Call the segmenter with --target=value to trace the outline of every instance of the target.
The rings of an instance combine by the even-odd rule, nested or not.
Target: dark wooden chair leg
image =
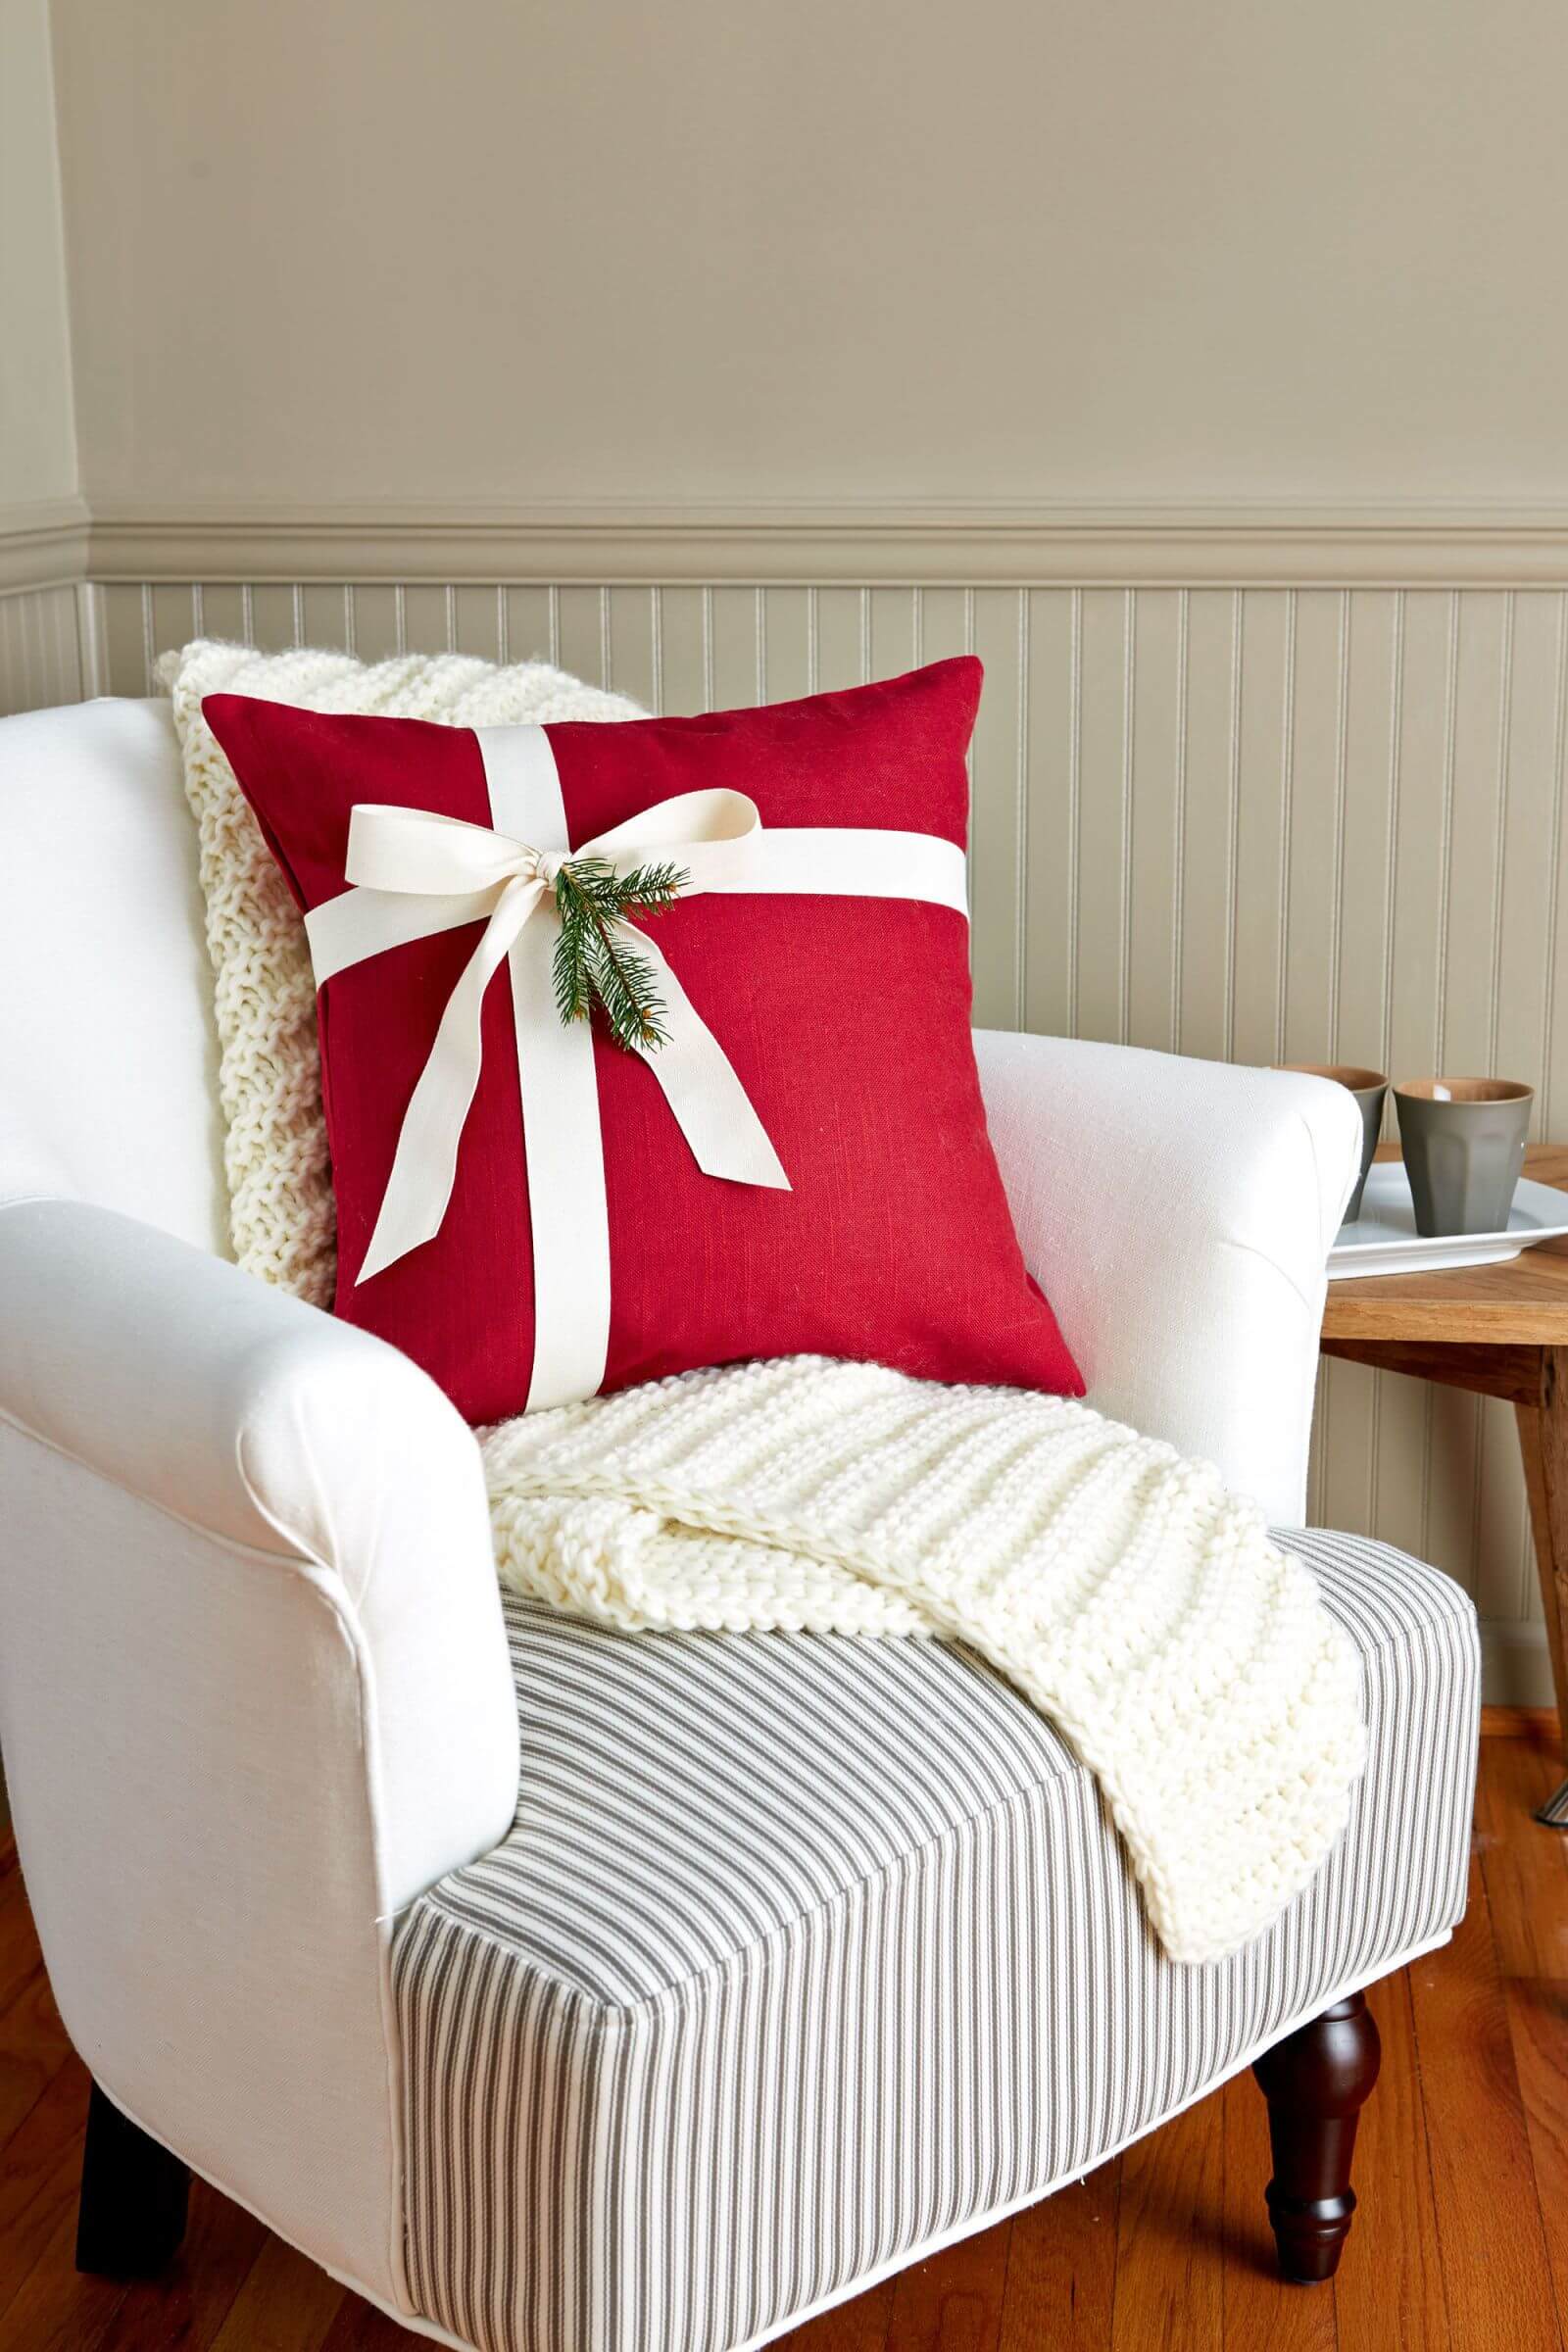
[[[121,2278],[150,2278],[162,2272],[177,2250],[185,2232],[190,2175],[185,2165],[122,2114],[94,2082],[91,2092],[81,2177],[75,2261],[79,2272]]]
[[[1326,2280],[1336,2272],[1356,2201],[1349,2182],[1358,2113],[1376,2082],[1380,2060],[1380,2037],[1362,1993],[1336,2003],[1258,2059],[1253,2071],[1268,2102],[1273,2167],[1267,2199],[1283,2278],[1299,2283]]]

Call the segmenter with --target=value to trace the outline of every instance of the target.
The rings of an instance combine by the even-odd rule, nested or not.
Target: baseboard
[[[1553,1710],[1554,1700],[1550,1663],[1544,1627],[1534,1622],[1484,1619],[1481,1626],[1484,1697],[1489,1708],[1533,1712]]]
[[[1555,1708],[1495,1705],[1483,1705],[1481,1720],[1482,1738],[1528,1740],[1533,1742],[1556,1742],[1561,1736]]]
[[[439,581],[455,585],[532,581],[636,584],[956,584],[971,586],[1568,586],[1568,513],[1536,509],[1125,506],[785,505],[750,507],[554,504],[481,510],[404,503],[298,509],[208,502],[157,508],[102,502],[93,509],[86,575],[107,582]]]

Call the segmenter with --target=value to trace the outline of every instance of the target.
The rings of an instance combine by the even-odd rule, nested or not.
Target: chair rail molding
[[[1084,506],[556,506],[472,510],[407,505],[285,510],[212,503],[153,511],[107,503],[93,508],[88,576],[101,581],[324,581],[437,580],[458,585],[532,579],[562,582],[928,585],[1568,586],[1568,511],[1494,507]]]
[[[85,576],[88,545],[88,509],[79,499],[62,499],[0,506],[0,595],[76,582]]]

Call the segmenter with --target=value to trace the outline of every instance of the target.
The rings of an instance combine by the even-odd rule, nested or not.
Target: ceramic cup
[[[1417,1231],[1424,1236],[1499,1232],[1505,1230],[1522,1167],[1534,1090],[1522,1081],[1432,1077],[1396,1084],[1394,1093]]]
[[[1321,1077],[1342,1085],[1355,1097],[1363,1121],[1363,1140],[1359,1176],[1346,1210],[1346,1221],[1353,1221],[1359,1216],[1367,1174],[1372,1162],[1381,1128],[1385,1100],[1389,1083],[1385,1074],[1352,1065],[1280,1065],[1303,1074]]]

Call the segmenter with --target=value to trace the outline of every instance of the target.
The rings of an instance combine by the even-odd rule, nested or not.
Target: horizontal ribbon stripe
[[[489,828],[416,808],[362,803],[351,811],[345,893],[310,911],[305,922],[317,983],[390,949],[480,920],[486,926],[450,997],[407,1108],[372,1238],[357,1281],[368,1279],[439,1232],[451,1197],[461,1137],[481,1075],[483,996],[503,961],[510,969],[522,1108],[536,1304],[529,1410],[594,1394],[604,1379],[611,1314],[608,1203],[590,1024],[562,1022],[554,998],[555,879],[565,859],[602,858],[622,875],[650,861],[678,865],[688,878],[681,892],[906,898],[967,912],[965,858],[955,843],[922,833],[859,828],[764,828],[755,804],[738,791],[712,789],[674,796],[571,850],[549,733],[542,727],[476,728],[495,825]],[[790,1180],[737,1075],[661,951],[639,926],[617,923],[654,969],[663,1002],[664,1038],[642,1054],[703,1173],[723,1180],[788,1191]]]

